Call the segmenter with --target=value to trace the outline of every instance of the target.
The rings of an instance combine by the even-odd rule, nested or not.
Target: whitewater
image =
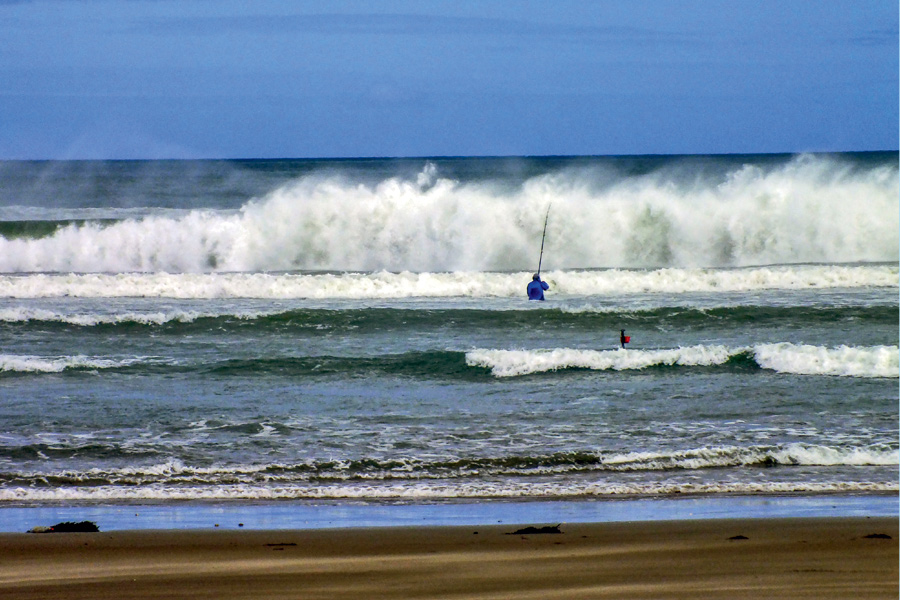
[[[0,275],[0,297],[18,298],[73,297],[125,297],[194,298],[342,299],[439,297],[510,298],[521,296],[522,279],[528,280],[530,272],[503,273],[480,272],[422,273],[377,271],[372,273],[332,273],[322,274],[248,273],[183,274],[157,273]],[[880,265],[800,265],[734,269],[659,269],[632,271],[617,269],[598,271],[545,271],[544,276],[558,294],[579,296],[660,293],[755,291],[821,288],[898,287],[898,269],[896,264]]]
[[[745,163],[715,177],[700,177],[695,170],[676,162],[638,176],[620,178],[606,165],[566,168],[516,181],[468,181],[443,177],[437,164],[429,161],[414,179],[391,177],[371,184],[339,175],[312,174],[284,184],[236,209],[184,208],[179,216],[147,207],[145,216],[124,218],[113,208],[105,218],[81,221],[51,223],[52,234],[42,236],[0,237],[0,273],[115,273],[148,272],[183,273],[297,271],[484,272],[534,269],[534,238],[540,238],[544,212],[553,205],[547,231],[546,269],[559,271],[586,268],[732,267],[800,263],[894,262],[898,254],[898,215],[900,192],[896,165],[879,165],[863,170],[831,156],[803,155],[772,168]],[[10,215],[27,212],[15,205],[6,209]]]
[[[467,365],[489,368],[497,377],[510,377],[564,369],[625,370],[664,366],[714,366],[723,365],[742,357],[750,358],[756,366],[782,373],[820,375],[896,378],[900,375],[900,361],[897,347],[880,346],[871,348],[853,348],[844,346],[836,348],[781,343],[745,348],[729,348],[725,346],[695,346],[684,348],[649,350],[614,350],[598,351],[562,348],[547,350],[474,350],[466,354]]]

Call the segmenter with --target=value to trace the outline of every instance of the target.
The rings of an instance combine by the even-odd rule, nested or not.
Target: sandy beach
[[[243,530],[119,531],[104,533],[0,534],[0,596],[10,599],[41,598],[304,598],[308,599],[415,598],[561,598],[896,598],[898,594],[898,520],[895,516],[792,519],[744,519],[618,523],[562,524],[559,533],[514,533],[528,525],[366,528],[275,531]]]

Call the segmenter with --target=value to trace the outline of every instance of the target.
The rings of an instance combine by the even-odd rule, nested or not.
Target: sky
[[[898,150],[898,121],[898,4],[897,0],[373,0],[367,1],[241,0],[0,0],[0,159],[265,158],[679,154]]]

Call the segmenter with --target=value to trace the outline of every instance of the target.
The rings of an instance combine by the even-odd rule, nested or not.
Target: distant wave
[[[721,368],[741,371],[765,369],[785,374],[874,378],[898,378],[900,371],[897,346],[823,348],[819,346],[779,343],[743,348],[732,348],[719,345],[650,350],[627,349],[609,350],[570,349],[534,350],[478,349],[465,352],[439,350],[370,356],[314,356],[229,359],[210,363],[177,363],[158,357],[106,358],[81,356],[59,357],[0,354],[0,373],[61,373],[65,371],[116,370],[134,372],[185,372],[222,376],[280,375],[298,377],[343,377],[367,374],[447,379],[476,379],[487,376],[504,378],[577,369],[604,371],[634,371],[652,368]]]
[[[198,311],[156,311],[143,313],[137,312],[126,312],[110,314],[98,313],[67,313],[30,307],[14,307],[12,308],[0,308],[0,322],[12,323],[47,324],[60,324],[90,327],[101,325],[161,325],[169,323],[191,323],[201,318],[217,317],[221,315],[214,313],[202,313]],[[239,314],[231,314],[231,318],[244,318]],[[252,317],[259,316],[259,313],[254,313]]]
[[[538,310],[523,301],[519,307],[511,309],[509,304],[496,307],[430,307],[426,310],[413,310],[402,307],[349,307],[337,309],[296,307],[265,310],[226,306],[210,310],[184,310],[173,308],[162,310],[87,310],[81,305],[69,310],[52,310],[23,305],[0,308],[0,323],[24,329],[51,329],[56,327],[109,328],[158,327],[170,332],[184,331],[291,330],[293,335],[308,330],[318,332],[325,330],[355,332],[444,328],[450,323],[459,328],[500,330],[506,328],[564,327],[571,331],[614,331],[625,320],[634,328],[658,327],[664,323],[667,327],[742,326],[749,323],[800,328],[843,321],[896,327],[898,323],[897,306],[889,301],[883,305],[867,306],[775,306],[729,305],[712,307],[668,306],[637,308],[594,306],[563,307],[557,308],[548,306]]]
[[[152,273],[0,275],[0,297],[19,298],[82,297],[90,298],[126,297],[195,299],[224,298],[295,299],[450,298],[521,298],[531,273],[495,273],[473,272],[442,273],[382,272],[371,273],[307,274],[231,273],[191,274]],[[597,295],[698,292],[719,292],[876,287],[898,287],[898,267],[895,263],[874,265],[803,265],[729,269],[666,269],[644,270],[546,271],[543,277],[550,283],[552,295]]]
[[[240,211],[197,209],[182,215],[157,214],[111,221],[74,221],[8,225],[0,241],[0,272],[159,272],[182,273],[318,270],[454,272],[533,270],[547,207],[552,203],[544,260],[546,269],[746,266],[768,264],[878,262],[895,261],[900,249],[900,186],[896,161],[861,168],[832,156],[805,155],[768,169],[751,163],[733,167],[726,177],[703,177],[699,171],[674,167],[640,175],[608,174],[602,167],[564,170],[531,177],[512,188],[493,181],[460,181],[442,177],[432,163],[414,178],[390,177],[375,183],[350,180],[337,176],[306,176],[242,207]]]
[[[37,356],[0,354],[0,375],[78,373],[97,371],[127,372],[136,375],[154,373],[184,373],[233,377],[245,377],[267,375],[299,377],[347,377],[368,374],[382,374],[441,379],[480,378],[485,376],[478,370],[467,367],[464,353],[449,351],[425,351],[370,357],[323,356],[228,359],[207,363],[176,362],[162,357],[105,358],[82,356]]]
[[[128,359],[118,360],[95,357],[78,356],[45,357],[35,356],[0,354],[0,372],[27,373],[59,373],[69,370],[97,370],[123,367],[141,363],[142,359]]]
[[[488,368],[496,377],[510,377],[570,369],[609,370],[621,371],[645,369],[649,367],[673,367],[714,366],[730,364],[752,366],[787,374],[843,376],[878,378],[900,378],[900,360],[897,346],[881,346],[858,348],[843,346],[836,348],[780,343],[744,348],[731,348],[721,345],[652,350],[619,349],[602,351],[577,349],[527,350],[473,350],[466,354],[467,365]]]

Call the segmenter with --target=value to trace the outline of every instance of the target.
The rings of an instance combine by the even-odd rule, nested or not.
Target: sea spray
[[[0,272],[164,272],[177,273],[316,270],[448,272],[453,271],[531,271],[546,205],[553,203],[554,214],[547,231],[547,243],[555,249],[546,264],[547,269],[747,266],[807,262],[892,261],[898,255],[898,213],[900,192],[896,165],[879,162],[866,169],[827,155],[803,155],[777,165],[733,164],[725,174],[708,175],[675,164],[642,174],[608,173],[602,163],[535,175],[513,186],[490,180],[459,180],[440,176],[440,168],[428,164],[418,178],[389,177],[377,182],[359,182],[341,175],[308,175],[244,204],[240,211],[195,209],[181,216],[150,215],[111,222],[67,224],[46,237],[0,237]]]

